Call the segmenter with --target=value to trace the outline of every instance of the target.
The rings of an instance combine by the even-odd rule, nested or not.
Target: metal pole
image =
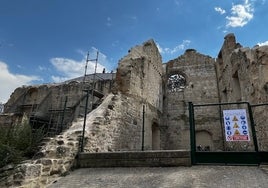
[[[190,131],[190,136],[191,152],[191,163],[194,164],[196,163],[195,153],[196,151],[196,145],[195,134],[195,130],[194,113],[194,107],[192,102],[189,102],[188,105],[189,111],[189,115]]]
[[[85,83],[87,71],[87,68],[89,60],[89,53],[88,51],[86,61],[85,70],[84,74],[83,83]]]
[[[226,151],[225,138],[224,129],[225,131],[225,126],[223,125],[223,121],[222,108],[220,103],[219,105],[219,109],[220,121],[221,131],[222,135],[221,133],[222,139],[222,143],[224,150],[225,151]]]
[[[87,115],[88,104],[89,94],[89,90],[88,89],[83,91],[86,91],[86,102],[84,115],[83,132],[82,131],[81,146],[80,151],[83,152],[84,150],[84,140],[85,130]],[[97,50],[97,56],[95,60],[96,61],[95,65],[95,69],[94,73],[93,78],[92,93],[91,110],[93,110],[94,92],[95,78],[97,66],[99,52]],[[87,60],[85,70],[85,75],[84,80],[86,76],[86,73],[88,61],[92,61],[88,59],[89,57],[89,52],[87,55]]]
[[[255,125],[253,115],[252,109],[250,103],[247,103],[249,112],[249,116],[251,124],[251,127],[253,139],[255,150],[257,152],[259,151],[258,146],[256,134]]]
[[[144,135],[145,129],[144,131],[145,127],[145,107],[143,104],[143,109],[142,122],[142,151],[144,151]]]
[[[87,116],[88,102],[89,94],[89,90],[86,90],[86,102],[85,109],[84,118],[83,129],[81,141],[81,146],[80,151],[83,152],[84,150],[84,141],[85,129]]]
[[[91,110],[93,110],[94,96],[95,84],[96,72],[97,68],[98,58],[99,53],[97,50],[97,56],[95,60],[95,68],[93,76],[92,91],[91,95],[92,97],[91,106]]]

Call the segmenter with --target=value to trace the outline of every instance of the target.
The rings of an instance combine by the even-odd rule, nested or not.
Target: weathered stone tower
[[[127,56],[121,59],[118,67],[116,80],[117,86],[117,91],[128,98],[128,102],[127,104],[129,113],[127,114],[128,119],[125,123],[133,121],[137,124],[129,126],[139,127],[139,129],[126,131],[126,138],[133,137],[133,133],[138,138],[136,143],[131,143],[136,145],[136,149],[144,148],[145,150],[152,149],[161,149],[160,144],[160,131],[162,111],[162,94],[163,96],[162,87],[162,79],[163,75],[162,70],[162,60],[157,48],[153,40],[149,40],[142,45],[132,48]]]

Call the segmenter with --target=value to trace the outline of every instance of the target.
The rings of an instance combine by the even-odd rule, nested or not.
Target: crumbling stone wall
[[[227,102],[246,101],[252,104],[256,104],[267,103],[268,99],[268,92],[267,88],[268,82],[268,46],[256,46],[252,49],[248,48],[244,48],[243,46],[236,42],[235,34],[228,34],[224,39],[224,43],[219,53],[217,60],[217,69],[219,88],[220,88],[219,92],[220,102]],[[267,138],[268,134],[267,119],[268,104],[264,106],[254,107],[253,106],[254,118],[256,124],[257,134],[260,149],[266,151],[267,151],[268,147],[268,143]]]
[[[110,93],[104,100],[98,108],[89,113],[86,119],[85,134],[85,141],[84,152],[99,152],[118,151],[141,150],[141,144],[140,135],[141,133],[141,110],[136,108],[135,99],[130,99],[126,96],[119,94],[114,94]],[[80,148],[79,141],[82,135],[84,118],[79,118],[74,122],[73,122],[71,127],[59,135],[51,138],[46,138],[42,146],[39,151],[32,160],[26,161],[14,168],[10,168],[7,170],[14,170],[12,175],[5,179],[0,186],[5,187],[17,186],[26,187],[42,187],[53,182],[60,176],[66,175],[75,164],[75,158]],[[133,131],[130,136],[129,131]]]
[[[142,129],[144,121],[144,149],[160,149],[160,146],[153,143],[152,129],[159,126],[160,122],[162,106],[162,66],[161,57],[156,46],[153,41],[149,41],[140,46],[133,48],[127,56],[120,61],[116,80],[118,84],[115,90],[104,99],[98,108],[89,113],[86,120],[85,135],[85,144],[84,151],[89,152],[99,152],[124,150],[122,151],[138,150],[142,149]],[[29,161],[19,166],[14,174],[7,179],[6,184],[13,186],[20,185],[24,187],[35,186],[42,186],[50,183],[55,180],[58,176],[66,174],[74,164],[75,158],[78,151],[78,142],[82,134],[83,122],[83,118],[73,122],[70,128],[60,135],[50,139],[41,147],[40,152],[36,154],[35,159]],[[74,88],[73,89],[64,85],[59,93],[69,94],[71,99]],[[157,134],[154,139],[160,145],[160,134]]]
[[[149,40],[142,45],[132,48],[129,52],[129,54],[122,59],[119,64],[116,75],[117,91],[123,95],[126,96],[129,101],[127,106],[131,108],[135,108],[139,110],[134,110],[127,115],[131,119],[127,121],[132,121],[134,116],[142,118],[143,109],[144,107],[144,149],[160,149],[160,136],[159,131],[151,131],[160,129],[160,121],[162,110],[162,62],[161,57],[157,48],[153,40]],[[141,118],[138,122],[141,129],[139,131],[139,148],[142,144],[142,127],[141,123],[142,121]],[[134,132],[129,125],[129,130],[126,134],[126,138],[131,137]],[[153,137],[156,140],[153,143]],[[159,145],[155,143],[159,141]]]
[[[243,48],[238,42],[237,44],[233,33],[226,36],[216,62],[213,58],[199,53],[192,49],[187,50],[182,56],[163,64],[159,53],[154,41],[150,40],[131,49],[128,55],[120,60],[116,75],[116,86],[113,90],[101,103],[97,108],[87,115],[85,133],[85,152],[123,151],[161,149],[189,149],[190,145],[188,101],[197,104],[242,101],[248,101],[253,104],[267,102],[268,90],[268,47]],[[27,161],[16,168],[16,172],[7,180],[8,185],[27,187],[42,186],[51,182],[60,175],[65,175],[75,162],[75,157],[78,151],[79,139],[82,134],[83,118],[78,118],[72,123],[70,128],[61,134],[47,140],[33,160]],[[79,105],[85,101],[85,95],[82,91],[86,86],[80,81],[74,80],[58,85],[49,85],[33,86],[18,88],[12,95],[5,107],[5,114],[0,116],[6,123],[8,118],[20,117],[18,112],[30,113],[34,112],[35,116],[47,120],[51,113],[48,109],[61,109],[64,102],[64,97],[68,96],[67,107],[72,110],[72,117],[80,117]],[[222,109],[210,108],[196,108],[195,115],[197,145],[202,144],[210,146],[210,150],[223,150],[222,130],[220,123],[220,115]],[[264,152],[268,150],[267,106],[260,106],[253,109],[257,130],[257,135],[260,141],[259,146]],[[109,79],[103,85],[111,86]],[[90,87],[93,82],[87,82],[86,87]],[[104,87],[97,83],[96,89]],[[144,146],[142,142],[144,133]]]
[[[30,86],[24,86],[16,89],[12,94],[5,106],[4,114],[1,114],[0,119],[4,116],[20,121],[24,115],[28,116],[33,127],[40,127],[45,125],[48,133],[57,133],[71,125],[69,124],[78,117],[84,116],[85,108],[86,94],[85,89],[92,89],[92,80],[80,81],[73,80],[71,81],[59,84],[49,84]],[[110,79],[104,79],[100,80],[96,74],[95,88],[97,92],[96,92],[92,106],[92,90],[89,91],[89,100],[88,109],[95,107],[101,102],[103,96],[107,95],[111,90],[114,81]],[[0,122],[0,125],[10,123],[10,125],[14,124],[14,121],[9,121],[5,120]]]
[[[25,161],[17,166],[9,165],[1,169],[1,173],[6,173],[6,177],[2,174],[0,184],[1,187],[26,187],[24,188],[33,187],[44,187],[49,184],[56,180],[59,176],[63,176],[68,174],[68,173],[74,165],[75,161],[75,157],[78,151],[79,136],[81,135],[81,130],[71,129],[53,138],[47,138],[44,142],[39,151],[31,160]],[[75,125],[82,124],[82,120],[76,123]]]
[[[230,34],[225,37],[225,40],[217,59],[217,70],[219,77],[218,82],[221,89],[220,94],[220,98],[222,102],[235,101],[248,101],[253,104],[256,104],[268,101],[268,93],[266,88],[268,81],[268,46],[255,47],[251,49],[249,48],[243,48],[240,44],[236,43],[236,40],[234,34]]]
[[[157,48],[153,40],[149,40],[142,45],[141,46],[137,46],[133,48],[129,51],[129,54],[120,60],[116,76],[117,90],[124,94],[128,95],[137,96],[142,98],[149,103],[153,105],[157,108],[161,109],[162,105],[162,101],[160,96],[162,95],[162,60]]]
[[[189,149],[190,146],[188,102],[193,102],[194,104],[215,103],[219,102],[217,90],[217,86],[215,68],[215,62],[213,58],[201,54],[192,49],[188,49],[182,56],[168,62],[164,65],[165,71],[165,78],[164,106],[163,111],[164,111],[162,127],[163,125],[163,134],[166,138],[162,143],[164,149]],[[211,135],[214,141],[219,139],[219,132],[212,132],[208,128],[210,124],[214,124],[207,118],[215,116],[215,111],[207,109],[202,109],[199,118],[196,122],[197,131],[204,131]],[[206,121],[201,120],[206,117]]]
[[[101,152],[122,151],[141,150],[141,125],[142,119],[140,106],[135,104],[137,104],[136,99],[129,98],[119,93],[117,94],[109,94],[98,108],[89,114],[87,120],[87,133],[85,139],[85,143],[84,152]]]

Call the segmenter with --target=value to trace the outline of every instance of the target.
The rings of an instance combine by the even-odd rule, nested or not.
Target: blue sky
[[[268,0],[134,0],[13,0],[0,0],[0,102],[6,102],[12,92],[15,88],[23,85],[49,83],[58,82],[83,75],[86,55],[89,50],[90,59],[96,58],[96,51],[100,51],[98,69],[100,73],[105,67],[107,71],[115,70],[120,59],[125,56],[130,48],[150,39],[154,39],[158,46],[164,62],[175,58],[184,53],[187,48],[194,48],[199,52],[216,58],[225,35],[231,32],[235,34],[238,42],[245,46],[252,47],[257,44],[268,44],[268,10]],[[95,70],[93,61],[88,67],[88,74]]]

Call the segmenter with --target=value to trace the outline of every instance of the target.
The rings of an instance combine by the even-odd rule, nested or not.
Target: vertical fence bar
[[[222,137],[222,146],[223,144],[224,151],[226,151],[225,136],[225,131],[224,133],[225,127],[225,125],[223,125],[223,117],[222,110],[222,106],[223,105],[219,104],[219,111],[220,121],[221,131],[222,135],[221,133]]]
[[[250,103],[247,103],[249,114],[249,116],[251,124],[252,135],[255,149],[256,153],[257,152],[259,151],[258,146],[257,140],[255,127],[255,123],[254,121],[252,109]]]
[[[194,115],[194,107],[192,102],[189,102],[188,105],[189,114],[190,130],[190,137],[191,153],[191,163],[194,164],[196,163],[195,153],[196,151],[196,147],[195,132]]]
[[[88,102],[89,94],[89,90],[86,90],[86,99],[85,112],[84,117],[83,128],[81,140],[81,144],[80,151],[83,152],[84,150],[84,141],[85,129],[87,116]]]

